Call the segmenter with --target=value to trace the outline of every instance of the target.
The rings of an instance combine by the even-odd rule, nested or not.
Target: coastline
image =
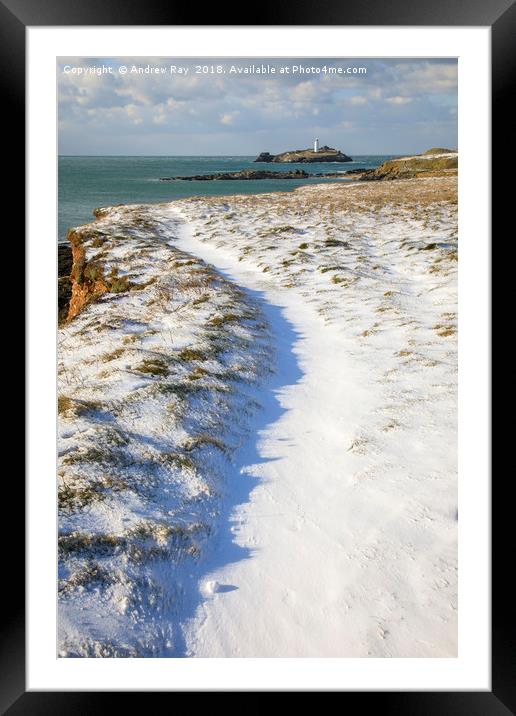
[[[189,175],[257,169],[261,166],[254,163],[254,156],[187,157],[143,157],[81,157],[59,156],[59,241],[64,242],[67,228],[90,222],[92,208],[98,206],[161,203],[196,195],[203,196],[242,193],[289,191],[313,181],[312,179],[292,180],[266,180],[259,182],[238,182],[227,185],[215,182],[160,182],[159,177],[174,175]],[[348,164],[297,165],[297,167],[314,172],[325,171],[340,167],[353,168],[360,167],[373,168],[385,161],[390,155],[355,156],[355,161]],[[294,168],[293,165],[272,165],[276,169]]]
[[[89,226],[96,231],[111,220],[110,237],[123,226],[125,234],[112,241],[104,261],[121,257],[128,242],[147,252],[138,265],[143,277],[150,256],[159,280],[165,280],[162,252],[183,252],[175,270],[208,272],[214,285],[237,285],[231,303],[253,299],[266,327],[255,326],[269,357],[257,372],[252,401],[263,399],[267,361],[275,371],[281,414],[273,415],[256,405],[257,416],[274,417],[256,433],[245,409],[242,442],[234,456],[237,465],[221,464],[219,451],[212,450],[200,473],[215,460],[228,487],[222,542],[215,536],[204,553],[181,557],[181,565],[192,560],[193,581],[181,576],[183,589],[199,608],[187,617],[179,605],[168,614],[175,622],[169,654],[177,656],[180,642],[189,656],[454,656],[456,648],[456,486],[455,482],[456,298],[456,178],[430,177],[382,183],[313,184],[287,193],[190,198],[159,205],[112,209]],[[127,317],[116,328],[103,312],[133,298],[141,311],[154,284],[136,291],[101,295],[72,321],[71,360],[92,361],[91,331],[95,331],[98,356],[128,335]],[[205,315],[190,306],[184,318],[178,315],[174,330],[184,336],[184,320],[196,334],[212,316],[216,292],[203,302]],[[130,357],[122,354],[103,365],[118,391]],[[120,579],[103,586],[86,581],[83,589],[100,589],[109,606],[116,590],[121,601],[128,582]],[[246,502],[231,501],[242,472],[250,478]],[[146,629],[153,609],[139,612],[143,636],[138,650],[157,637]],[[203,380],[213,381],[214,365],[194,358],[188,369],[204,369]],[[284,331],[290,336],[276,364],[271,353]],[[158,350],[170,356],[176,352],[163,333]],[[130,254],[122,275],[134,274],[136,253]],[[217,414],[222,426],[234,430],[229,413]],[[100,530],[79,514],[80,529]],[[87,246],[87,260],[96,261],[99,247]],[[230,319],[232,329],[246,329],[239,318]],[[100,424],[94,408],[85,419]],[[152,320],[163,320],[166,302]],[[112,491],[105,499],[118,501],[121,495]],[[246,382],[236,377],[237,394]],[[119,612],[121,634],[126,616]],[[120,557],[126,543],[117,542]]]

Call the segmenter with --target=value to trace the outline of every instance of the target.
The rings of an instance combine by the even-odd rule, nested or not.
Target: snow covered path
[[[235,508],[230,516],[232,538],[241,551],[232,555],[226,538],[220,537],[204,565],[200,589],[204,599],[184,628],[186,655],[198,657],[363,657],[454,656],[456,649],[456,497],[454,480],[444,474],[454,456],[454,433],[449,431],[447,405],[431,405],[434,398],[411,375],[411,368],[389,380],[389,363],[378,359],[384,349],[359,348],[351,332],[325,324],[315,306],[301,300],[298,291],[278,290],[256,265],[239,260],[234,246],[197,239],[191,226],[174,245],[210,263],[240,286],[261,296],[262,310],[270,322],[278,351],[275,380],[259,416],[259,431],[236,456],[234,481],[252,478],[250,498]],[[405,405],[392,406],[393,379],[398,397],[404,394]],[[349,311],[363,312],[355,294]],[[427,307],[419,295],[408,297],[419,301],[422,315]],[[411,424],[405,426],[396,420],[410,415]],[[407,380],[414,384],[415,391],[403,388]],[[397,343],[388,340],[389,356]],[[407,331],[402,320],[398,339]],[[361,305],[371,297],[358,294]],[[410,275],[403,291],[410,294]]]
[[[74,317],[60,326],[58,375],[59,655],[65,657],[452,657],[457,651],[457,195],[455,177],[433,177],[415,180],[310,186],[289,193],[192,198],[163,204],[100,208],[95,221],[72,231]]]

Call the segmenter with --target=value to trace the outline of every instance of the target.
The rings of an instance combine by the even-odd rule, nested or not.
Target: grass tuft
[[[155,375],[160,375],[165,376],[169,374],[169,369],[166,363],[160,359],[157,358],[153,359],[146,359],[142,361],[139,365],[134,368],[141,373]]]
[[[205,353],[198,349],[185,348],[178,353],[178,358],[183,361],[188,361],[199,360],[201,361],[206,359]]]
[[[227,446],[222,441],[206,433],[201,433],[186,440],[182,448],[188,452],[206,446],[211,446],[223,451],[227,451]]]

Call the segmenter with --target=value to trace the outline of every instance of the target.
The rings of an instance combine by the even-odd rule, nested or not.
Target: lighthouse
[[[314,147],[313,149],[314,153],[318,153],[319,149],[319,142],[318,138],[315,138],[314,143]]]

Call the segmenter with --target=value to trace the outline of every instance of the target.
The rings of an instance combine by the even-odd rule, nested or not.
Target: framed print
[[[7,1],[1,5],[8,98],[20,130],[26,90],[27,190],[28,420],[26,622],[20,606],[21,554],[15,554],[3,656],[4,710],[13,713],[98,708],[98,692],[211,691],[339,691],[395,712],[504,714],[514,706],[503,576],[508,523],[498,517],[491,537],[491,506],[503,510],[503,486],[490,484],[490,223],[508,190],[499,173],[491,207],[491,164],[505,155],[496,144],[508,135],[508,114],[502,109],[514,72],[512,3],[389,7],[374,2],[348,10],[282,6],[268,11],[264,25],[225,24],[209,9],[203,25],[190,25],[190,10],[152,4],[128,10],[119,3],[41,6]]]

